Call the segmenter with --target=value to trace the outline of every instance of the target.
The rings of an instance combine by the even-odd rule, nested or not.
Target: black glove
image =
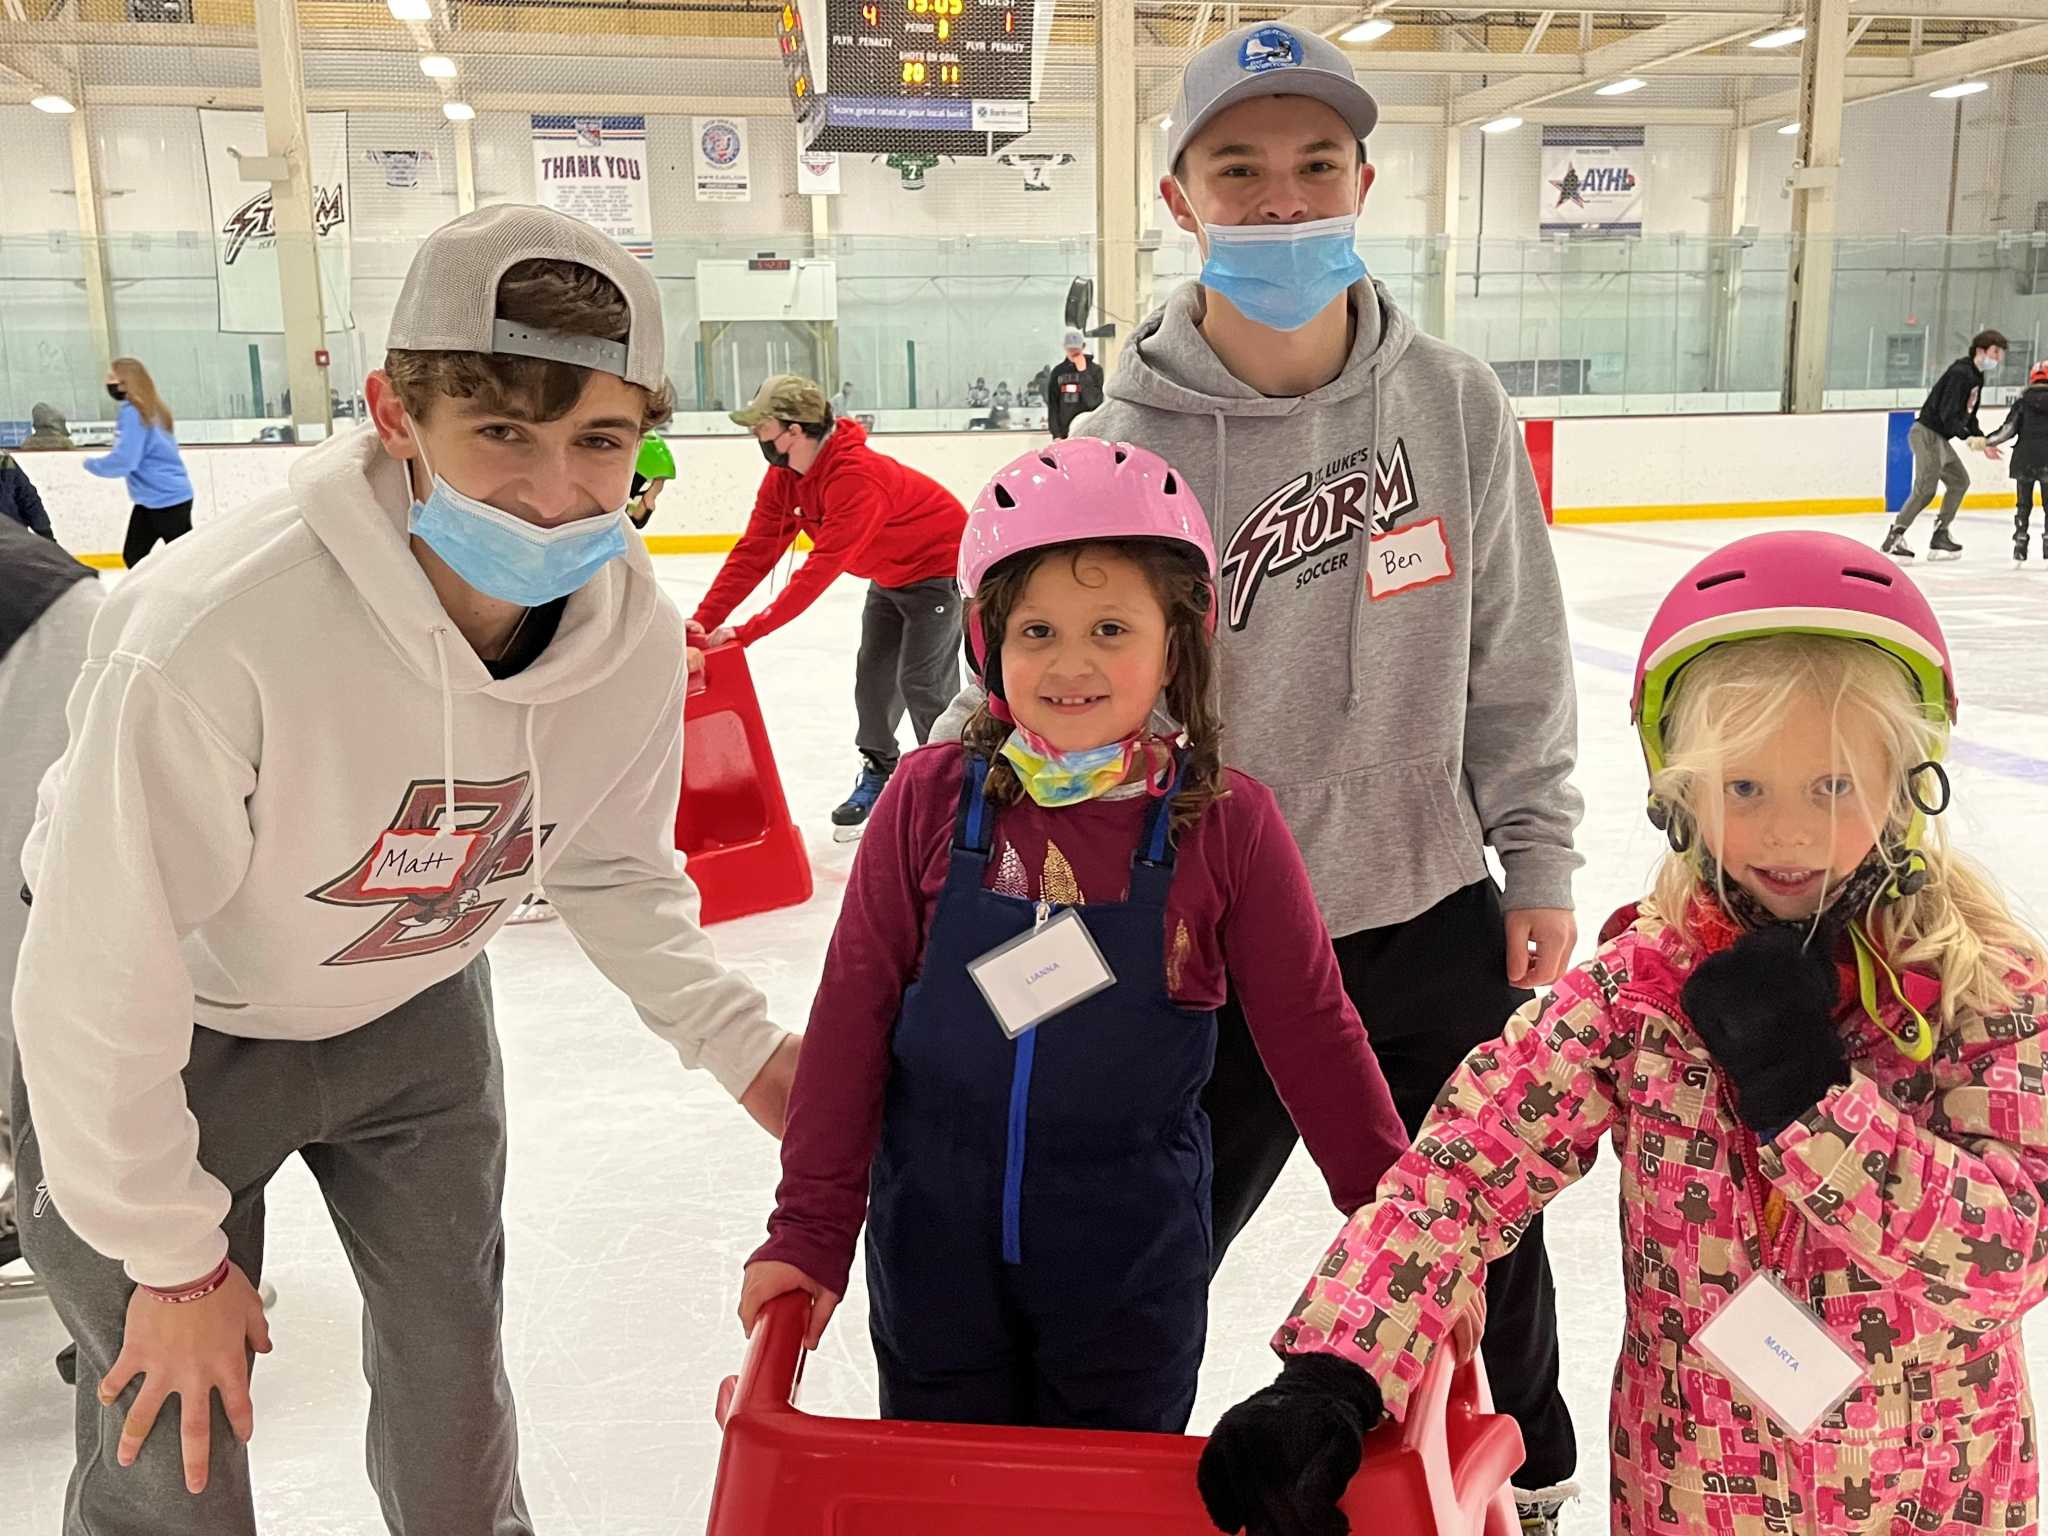
[[[1825,954],[1808,951],[1803,934],[1794,928],[1774,927],[1741,938],[1732,947],[1703,961],[1684,985],[1681,999],[1690,1021],[1732,1083],[1742,1119],[1766,1142],[1811,1109],[1830,1089],[1848,1081],[1848,1067],[1833,1020],[1839,994],[1835,966]]]
[[[1383,1400],[1375,1380],[1358,1365],[1331,1354],[1289,1356],[1278,1379],[1224,1414],[1212,1434],[1199,1464],[1198,1485],[1209,1515],[1222,1532],[1250,1531],[1250,1536],[1349,1536],[1350,1522],[1336,1506],[1360,1466],[1364,1434],[1383,1418]]]

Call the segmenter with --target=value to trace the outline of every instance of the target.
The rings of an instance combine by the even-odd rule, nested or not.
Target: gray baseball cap
[[[1086,338],[1080,330],[1070,329],[1064,333],[1062,346],[1064,350],[1085,350],[1086,344]]]
[[[1358,83],[1348,54],[1322,36],[1274,21],[1241,27],[1201,50],[1185,65],[1169,138],[1168,165],[1177,164],[1187,143],[1218,114],[1246,100],[1267,96],[1296,95],[1319,100],[1339,113],[1359,141],[1368,138],[1378,119],[1378,102]]]
[[[451,351],[543,358],[610,373],[655,393],[666,383],[663,327],[658,287],[648,264],[593,227],[567,215],[532,205],[492,205],[452,220],[429,235],[414,256],[392,312],[387,345],[400,350]],[[508,269],[526,259],[556,259],[592,269],[611,281],[626,297],[630,328],[624,342],[540,329],[500,319],[496,313],[498,285]]]

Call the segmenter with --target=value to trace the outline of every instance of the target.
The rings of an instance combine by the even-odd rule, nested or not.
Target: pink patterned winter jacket
[[[1511,1249],[1533,1214],[1591,1167],[1603,1136],[1621,1157],[1626,1320],[1611,1402],[1612,1529],[1617,1533],[2033,1531],[2036,1520],[2035,1436],[2021,1345],[2020,1319],[2048,1290],[2048,1104],[2040,1036],[2048,1001],[2036,990],[2008,1015],[1959,1018],[1941,1031],[1932,1060],[1917,1066],[1853,1004],[1840,1015],[1853,1078],[1762,1148],[1733,1111],[1732,1091],[1681,1011],[1681,985],[1697,957],[1670,924],[1643,916],[1459,1068],[1412,1148],[1342,1232],[1275,1342],[1281,1353],[1334,1352],[1367,1368],[1398,1416],[1428,1357],[1472,1300],[1486,1263]],[[1770,1266],[1870,1365],[1865,1383],[1803,1442],[1795,1442],[1693,1348],[1692,1337],[1750,1274]]]

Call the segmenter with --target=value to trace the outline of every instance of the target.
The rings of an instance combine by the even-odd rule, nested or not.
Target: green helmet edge
[[[657,435],[650,434],[642,439],[634,472],[647,481],[674,480],[677,474],[675,459],[667,441]]]

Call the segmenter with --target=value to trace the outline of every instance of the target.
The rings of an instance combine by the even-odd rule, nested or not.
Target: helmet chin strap
[[[1924,1063],[1933,1055],[1936,1030],[1869,933],[1864,917],[1873,904],[1888,904],[1920,892],[1929,880],[1928,862],[1917,844],[1928,815],[1938,814],[1949,804],[1949,780],[1936,763],[1928,762],[1912,771],[1908,792],[1917,812],[1903,837],[1884,839],[1852,874],[1831,892],[1830,904],[1811,918],[1792,923],[1773,914],[1738,882],[1732,884],[1697,837],[1689,817],[1655,796],[1650,797],[1648,818],[1664,833],[1674,852],[1686,857],[1732,919],[1752,932],[1778,923],[1812,930],[1832,950],[1837,935],[1847,933],[1857,972],[1857,1005],[1911,1062]],[[1921,801],[1914,780],[1932,768],[1944,789],[1939,807]],[[1896,1030],[1890,1022],[1887,996],[1905,1016]]]

